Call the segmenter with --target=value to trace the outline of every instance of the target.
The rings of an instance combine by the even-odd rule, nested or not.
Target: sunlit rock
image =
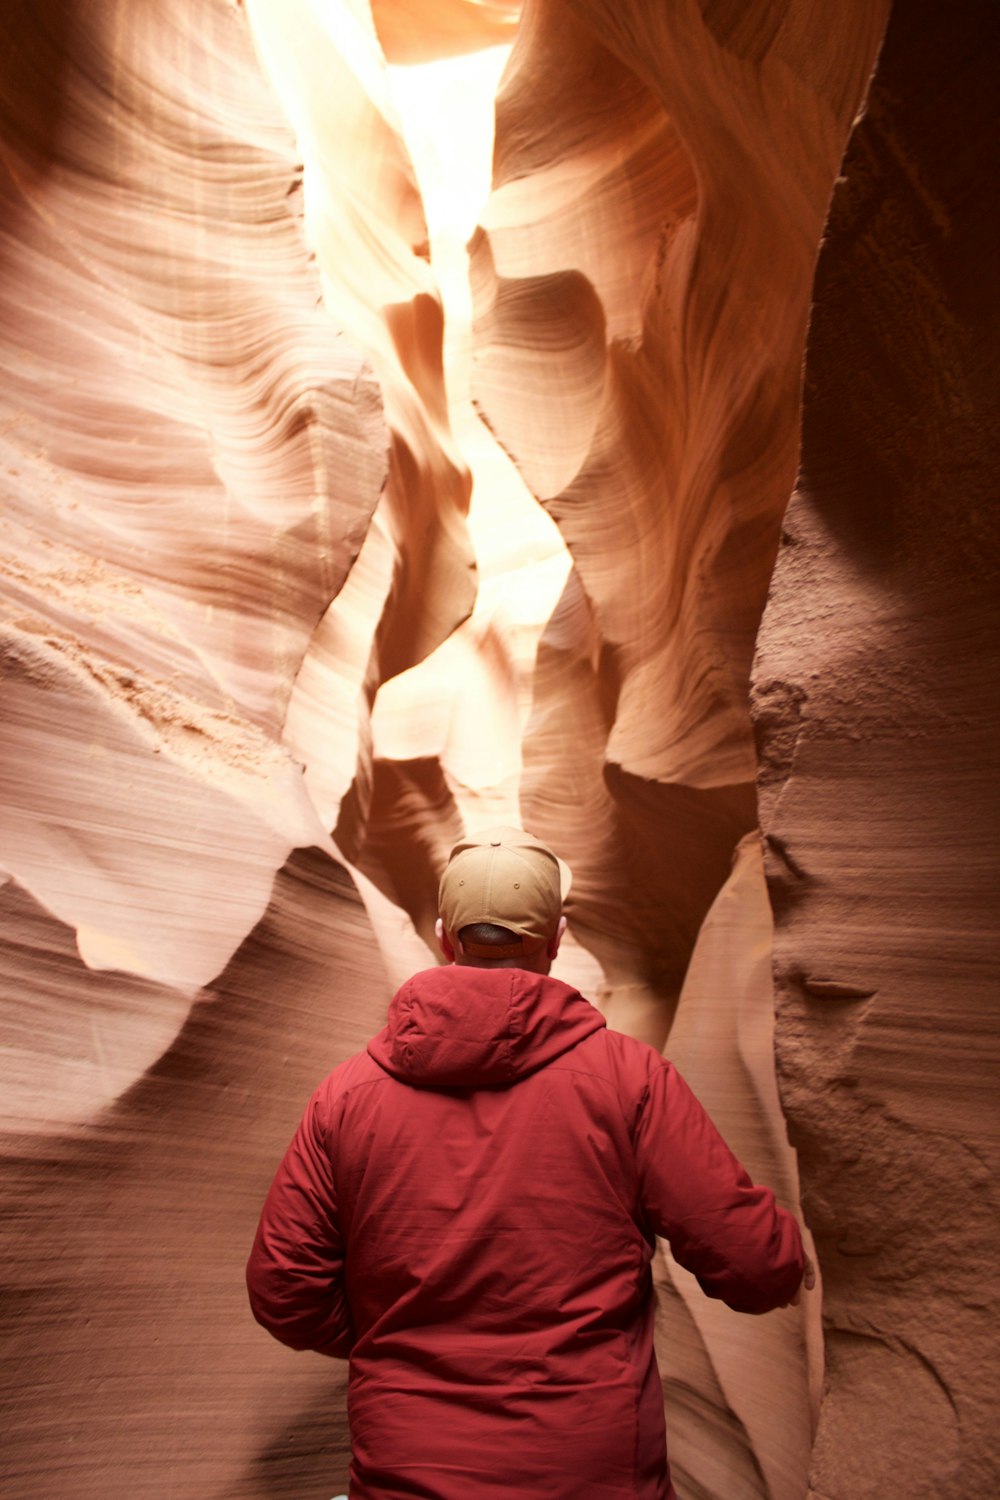
[[[885,9],[858,5],[830,17],[765,5],[702,14],[694,7],[538,4],[528,7],[498,97],[494,189],[471,253],[477,317],[474,393],[485,419],[559,527],[572,557],[583,601],[566,600],[576,641],[571,672],[546,671],[535,694],[545,749],[528,730],[528,812],[555,841],[562,838],[579,883],[571,924],[609,955],[612,987],[638,997],[647,1035],[656,1008],[662,1043],[699,925],[727,873],[734,843],[755,824],[754,759],[746,707],[749,667],[782,515],[794,479],[802,348],[817,244],[840,155],[874,58]],[[587,733],[561,733],[558,725],[586,719]],[[557,658],[566,665],[566,626],[559,624]],[[586,786],[590,820],[579,817],[579,786]]]
[[[192,993],[216,975],[267,907],[272,879],[292,849],[326,835],[280,738],[291,686],[313,631],[355,562],[386,479],[387,441],[376,380],[324,310],[295,204],[301,173],[290,133],[261,77],[242,22],[222,4],[193,11],[181,5],[131,18],[126,49],[112,10],[83,14],[62,35],[29,9],[19,15],[8,56],[29,60],[44,96],[46,131],[37,126],[41,102],[12,66],[6,83],[5,226],[0,297],[6,354],[3,442],[5,497],[2,861],[21,887],[72,929],[88,966],[127,972]]]
[[[297,1500],[347,1489],[344,1369],[264,1342],[243,1305],[242,1264],[272,1169],[316,1080],[376,1031],[395,985],[434,957],[435,886],[450,844],[466,828],[523,819],[572,863],[571,930],[556,971],[594,997],[611,1022],[673,1055],[742,1157],[813,1230],[824,1288],[801,1308],[749,1321],[705,1301],[661,1252],[659,1343],[673,1459],[681,1500],[979,1500],[993,1484],[988,1301],[994,1272],[988,943],[995,899],[993,598],[996,592],[993,246],[992,11],[873,5],[528,0],[177,0],[8,7],[0,21],[0,321],[5,548],[0,569],[0,915],[5,1443],[0,1489],[18,1500]]]
[[[669,1409],[679,1408],[669,1434],[672,1473],[680,1494],[697,1493],[711,1471],[713,1451],[720,1471],[743,1471],[751,1491],[776,1500],[799,1500],[806,1493],[823,1372],[819,1295],[765,1318],[749,1319],[704,1296],[696,1281],[663,1248],[661,1276],[666,1304],[657,1351]],[[772,919],[766,891],[759,835],[752,834],[739,844],[730,878],[713,905],[698,935],[667,1050],[755,1181],[771,1184],[783,1206],[801,1217],[796,1159],[785,1133],[774,1070],[774,999],[771,967]],[[711,1379],[692,1380],[693,1368],[711,1369]],[[714,1488],[726,1493],[721,1473]]]

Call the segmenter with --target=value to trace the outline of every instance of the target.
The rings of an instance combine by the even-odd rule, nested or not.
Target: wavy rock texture
[[[998,220],[985,183],[995,180],[1000,154],[991,105],[1000,36],[994,8],[971,4],[952,14],[922,3],[893,15],[868,103],[843,165],[819,266],[806,366],[801,482],[788,513],[754,674],[769,882],[776,920],[777,1044],[782,1096],[800,1161],[804,1206],[823,1264],[827,1384],[813,1463],[812,1494],[833,1500],[869,1500],[888,1495],[959,1500],[996,1494],[1000,1477],[996,1438],[996,1010],[989,986],[996,955],[998,723],[996,605],[1000,575],[1000,533],[995,502],[1000,428],[996,385]]]
[[[385,480],[387,443],[377,383],[318,305],[319,286],[293,209],[299,175],[292,139],[257,71],[244,28],[224,5],[199,8],[196,22],[183,6],[76,17],[69,7],[7,9],[1,290],[6,361],[4,443],[6,514],[4,643],[3,864],[21,887],[74,930],[88,968],[125,970],[191,994],[218,973],[266,908],[272,879],[291,849],[325,835],[279,737],[294,676],[316,624],[342,584],[367,532]]]
[[[755,1321],[707,1304],[662,1254],[659,1342],[674,1464],[682,1500],[777,1500],[992,1496],[982,1312],[991,1269],[986,1233],[985,899],[993,847],[983,767],[995,742],[984,645],[996,556],[988,487],[996,436],[980,281],[996,259],[984,161],[995,26],[984,5],[946,21],[921,0],[890,25],[870,104],[841,163],[885,28],[889,4],[625,0],[506,0],[162,0],[156,5],[0,4],[0,340],[4,356],[0,865],[3,1236],[2,1492],[16,1500],[322,1500],[347,1487],[342,1365],[295,1356],[263,1338],[245,1309],[241,1270],[270,1172],[315,1081],[377,1029],[394,984],[429,959],[437,872],[459,829],[521,814],[573,863],[572,932],[558,971],[598,999],[612,1023],[669,1048],[744,1159],[794,1208],[801,1187],[824,1273],[825,1352],[818,1303]],[[801,369],[811,299],[802,482],[787,521],[755,672],[756,750],[746,707],[751,660],[800,449]],[[516,26],[516,44],[498,92],[493,190],[487,199],[493,90]],[[766,831],[767,888],[755,833],[759,795]]]
[[[703,1296],[694,1278],[673,1261],[664,1245],[659,1275],[663,1306],[658,1353],[669,1417],[671,1469],[680,1494],[762,1495],[792,1499],[804,1496],[822,1376],[822,1355],[818,1296],[762,1319],[748,1319]],[[698,935],[667,1049],[754,1180],[770,1183],[784,1207],[799,1214],[799,1188],[796,1161],[786,1137],[774,1071],[774,997],[771,968],[773,934],[759,837],[755,832],[740,842],[729,879],[714,903]]]
[[[601,1002],[612,1023],[692,1062],[695,1080],[717,1081],[728,1037],[734,1052],[724,1090],[706,1090],[735,1139],[796,1207],[794,1170],[740,1129],[741,1115],[780,1117],[766,1038],[755,1061],[746,1037],[773,997],[765,974],[769,932],[762,891],[744,867],[715,918],[705,916],[727,878],[735,845],[756,823],[755,760],[747,708],[751,657],[797,456],[802,352],[815,260],[833,180],[875,57],[886,8],[860,5],[822,16],[797,7],[630,7],[549,1],[528,6],[498,98],[494,188],[471,252],[476,315],[473,390],[483,416],[565,538],[575,568],[539,649],[521,792],[526,822],[556,840],[574,868],[571,929],[602,964]],[[664,1313],[661,1354],[671,1447],[682,1496],[799,1498],[805,1492],[818,1394],[818,1330],[806,1309],[749,1326],[703,1305],[668,1258],[659,1272]],[[692,1008],[713,1037],[710,1069],[693,1046]],[[772,1371],[770,1389],[754,1390],[754,1370]],[[733,972],[757,981],[733,987]],[[688,968],[700,928],[703,947]]]
[[[509,44],[513,39],[521,7],[520,0],[424,0],[376,0],[372,8],[379,38],[386,60],[391,64],[409,65],[429,62],[497,45]]]
[[[469,477],[451,455],[443,402],[440,311],[426,263],[426,233],[407,155],[355,75],[384,70],[371,23],[325,40],[329,76],[342,72],[339,97],[297,142],[238,6],[178,2],[154,6],[5,5],[0,13],[4,534],[0,935],[3,972],[4,1337],[15,1379],[4,1387],[3,1493],[15,1496],[261,1496],[343,1468],[344,1412],[330,1420],[330,1372],[261,1352],[239,1282],[266,1181],[319,1069],[354,1049],[379,1025],[390,988],[371,922],[328,837],[332,823],[283,737],[293,703],[302,719],[303,673],[333,636],[342,686],[325,719],[350,781],[365,756],[368,708],[383,659],[408,667],[470,611],[474,583],[462,519]],[[302,148],[339,129],[367,131],[384,175],[366,183],[363,152],[312,181],[304,207]],[[306,233],[306,212],[341,226],[333,277]],[[365,244],[381,237],[379,280]]]
[[[526,741],[525,813],[562,842],[576,875],[573,927],[603,961],[621,1025],[641,1007],[650,1039],[663,1043],[698,927],[727,874],[734,843],[755,824],[754,756],[745,707],[749,667],[783,511],[794,477],[802,348],[816,248],[834,175],[874,57],[885,8],[866,4],[839,8],[836,17],[793,6],[630,6],[542,0],[528,7],[498,100],[494,189],[472,257],[477,315],[475,394],[486,419],[564,535],[577,573],[549,642],[535,699],[541,729]]]

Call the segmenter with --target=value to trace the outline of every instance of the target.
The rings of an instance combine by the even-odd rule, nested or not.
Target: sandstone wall
[[[754,672],[769,886],[776,919],[777,1051],[782,1098],[802,1171],[803,1203],[823,1264],[827,1383],[811,1477],[815,1497],[987,1497],[997,1492],[995,1302],[997,1125],[995,968],[997,949],[998,724],[996,607],[1000,570],[996,493],[1000,432],[996,372],[998,306],[989,271],[1000,248],[997,208],[985,188],[1000,164],[991,100],[1000,40],[994,8],[971,4],[946,13],[920,3],[893,13],[868,102],[841,169],[818,269],[806,364],[801,477],[787,517]]]
[[[293,699],[303,741],[300,676],[310,645],[338,642],[337,673],[325,696],[325,732],[340,744],[329,778],[365,783],[369,709],[382,655],[405,667],[444,638],[472,605],[471,555],[462,523],[469,482],[441,420],[440,326],[420,203],[404,148],[357,75],[366,55],[376,79],[383,66],[369,17],[327,40],[328,81],[339,62],[343,86],[312,134],[354,132],[369,153],[326,151],[332,167],[303,188],[308,122],[290,121],[261,66],[248,16],[233,4],[78,5],[49,2],[0,9],[4,543],[0,838],[3,993],[3,1494],[18,1498],[300,1495],[311,1480],[331,1493],[346,1470],[341,1368],[305,1363],[265,1346],[247,1314],[241,1272],[263,1191],[316,1076],[380,1025],[390,987],[366,910],[329,837],[332,823],[283,737]],[[304,220],[318,206],[338,225],[342,273],[331,292]],[[378,276],[364,249],[380,239]],[[343,598],[350,623],[326,617]],[[406,368],[418,324],[421,359]]]
[[[865,3],[542,0],[378,0],[160,0],[155,4],[6,0],[0,7],[0,342],[3,346],[0,781],[0,1170],[4,1185],[0,1489],[14,1500],[323,1500],[347,1486],[343,1366],[286,1352],[255,1328],[244,1305],[242,1267],[268,1178],[314,1082],[376,1030],[395,982],[428,962],[437,870],[460,828],[518,814],[566,852],[576,874],[563,967],[622,1026],[674,1055],[748,1165],[815,1229],[824,1301],[752,1321],[705,1302],[663,1252],[659,1345],[675,1475],[683,1500],[985,1499],[994,1492],[988,1400],[989,1174],[996,1134],[988,1089],[995,652],[995,447],[991,75],[998,39],[989,6]],[[497,99],[492,193],[485,199],[492,83],[513,40]],[[460,211],[437,192],[469,174]],[[450,124],[430,132],[424,115],[450,101]]]

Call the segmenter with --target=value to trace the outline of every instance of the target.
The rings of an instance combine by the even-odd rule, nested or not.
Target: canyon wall
[[[995,8],[973,4],[949,13],[921,2],[892,15],[869,98],[840,171],[817,273],[805,371],[801,473],[787,516],[753,676],[761,758],[761,810],[776,931],[777,1053],[782,1098],[802,1172],[803,1204],[823,1269],[827,1386],[813,1459],[813,1492],[820,1497],[986,1497],[998,1492],[995,1252],[998,1142],[996,1001],[999,718],[996,601],[1000,594],[998,308],[989,268],[998,264],[1000,221],[988,188],[1000,164],[992,97],[1000,44]]]
[[[749,1320],[705,1300],[663,1249],[657,1261],[659,1352],[675,1480],[682,1500],[984,1500],[994,1492],[987,1355],[991,1151],[989,965],[995,896],[996,592],[995,219],[988,196],[997,163],[988,87],[1000,40],[989,6],[853,2],[819,15],[805,2],[377,0],[158,0],[157,5],[0,2],[0,273],[4,511],[0,753],[0,949],[3,1421],[2,1491],[14,1500],[325,1500],[347,1486],[346,1366],[279,1348],[249,1320],[241,1271],[268,1179],[314,1083],[379,1027],[395,983],[430,962],[437,871],[462,828],[517,816],[553,842],[575,870],[561,976],[586,988],[610,1019],[676,1059],[740,1156],[813,1231],[824,1290],[800,1308]]]

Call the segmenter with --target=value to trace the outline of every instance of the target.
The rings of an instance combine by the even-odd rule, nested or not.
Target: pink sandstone
[[[992,8],[762,0],[374,0],[162,0],[158,5],[7,5],[0,20],[0,453],[5,487],[0,679],[0,989],[4,1496],[27,1500],[325,1500],[347,1487],[345,1369],[264,1342],[243,1304],[242,1265],[270,1174],[313,1084],[379,1027],[395,983],[430,962],[436,879],[453,837],[476,822],[518,816],[563,851],[575,870],[563,967],[619,1025],[669,1052],[741,1155],[808,1224],[823,1286],[803,1307],[751,1321],[705,1303],[662,1249],[658,1345],[678,1492],[687,1500],[990,1500],[1000,1486],[995,1435],[995,1023],[997,454],[993,80],[1000,36]],[[482,199],[452,208],[432,173]],[[491,190],[485,182],[501,46]]]

